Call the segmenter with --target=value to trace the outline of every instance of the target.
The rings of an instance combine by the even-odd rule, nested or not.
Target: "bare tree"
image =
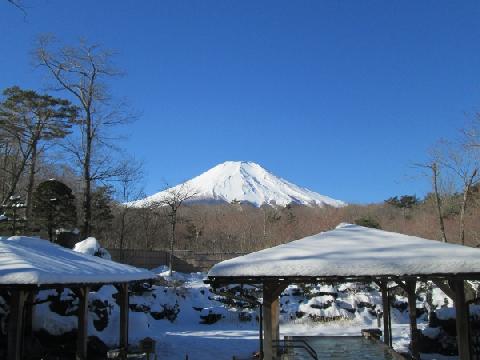
[[[162,194],[160,199],[155,201],[150,204],[150,207],[163,209],[165,211],[171,231],[169,249],[169,275],[172,276],[173,264],[173,258],[174,248],[176,241],[176,228],[178,220],[178,211],[185,202],[195,197],[198,193],[195,189],[190,189],[185,183],[177,186],[166,189]]]
[[[26,15],[26,11],[22,1],[18,0],[7,0],[7,2],[11,4],[21,11],[24,15]]]
[[[83,40],[75,47],[68,46],[60,47],[51,36],[45,36],[40,38],[35,54],[39,65],[45,67],[56,83],[56,89],[69,93],[76,101],[82,113],[78,123],[79,137],[76,141],[71,140],[65,145],[65,149],[71,153],[82,169],[83,185],[83,217],[82,236],[89,236],[91,231],[92,209],[92,187],[96,181],[107,179],[115,175],[118,169],[112,165],[111,151],[113,147],[111,134],[107,133],[108,128],[127,122],[132,116],[126,112],[124,105],[113,102],[107,85],[108,80],[121,74],[111,64],[113,53],[104,49],[98,45],[90,44]]]
[[[141,198],[143,193],[139,186],[139,184],[143,176],[142,163],[132,158],[124,160],[119,167],[119,172],[114,180],[117,184],[116,189],[118,194],[117,199],[120,203],[119,205],[120,209],[119,219],[120,221],[118,232],[119,246],[121,259],[123,262],[123,251],[125,247],[125,243],[127,231],[127,225],[128,215],[133,207],[132,202]]]
[[[480,180],[480,176],[479,172],[480,168],[480,163],[474,148],[468,145],[470,143],[468,141],[459,143],[447,142],[443,142],[444,150],[444,155],[440,160],[444,167],[450,170],[455,177],[459,180],[462,194],[460,210],[460,230],[460,240],[463,246],[465,243],[465,217],[467,205],[471,196],[472,187]]]
[[[416,167],[426,169],[430,172],[432,188],[433,194],[434,196],[437,215],[442,241],[446,243],[447,239],[445,228],[444,217],[442,205],[442,198],[441,198],[439,182],[440,182],[440,169],[438,161],[439,159],[435,158],[429,162],[422,164],[415,164]]]

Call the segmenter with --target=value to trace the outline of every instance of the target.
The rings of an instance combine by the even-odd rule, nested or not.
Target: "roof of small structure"
[[[295,241],[221,262],[213,267],[208,274],[208,278],[264,278],[268,277],[279,278],[286,277],[351,278],[397,276],[409,276],[480,273],[480,249],[476,249],[412,236],[349,224],[340,224],[336,229]]]
[[[118,263],[97,257],[79,253],[52,243],[46,240],[17,236],[7,238],[0,238],[0,285],[35,285],[58,284],[95,284],[116,283],[150,279],[156,276],[149,271]]]

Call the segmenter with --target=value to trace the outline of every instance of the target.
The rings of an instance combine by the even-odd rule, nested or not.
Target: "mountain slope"
[[[312,206],[327,206],[340,207],[345,205],[345,203],[298,186],[276,176],[255,163],[240,161],[228,161],[214,167],[202,174],[190,180],[171,189],[178,190],[182,187],[198,193],[192,201],[223,202],[231,203],[233,201],[248,202],[258,207],[265,204],[285,206],[291,203]],[[141,200],[134,202],[134,206],[141,207],[162,199],[170,189],[168,189]]]

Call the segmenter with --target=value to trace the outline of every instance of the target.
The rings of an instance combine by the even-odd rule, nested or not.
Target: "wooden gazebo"
[[[17,237],[0,238],[0,293],[10,292],[8,327],[7,360],[22,359],[25,329],[32,328],[32,305],[36,292],[43,289],[62,288],[70,288],[79,298],[77,347],[76,358],[82,360],[87,359],[88,323],[88,301],[89,289],[93,286],[108,284],[114,284],[119,291],[120,313],[120,347],[126,349],[128,345],[128,321],[129,303],[128,284],[131,282],[150,279],[156,276],[151,272],[100,258],[79,253],[37,238]]]
[[[411,236],[348,224],[340,224],[336,229],[222,262],[214,266],[208,274],[208,281],[214,288],[229,284],[263,284],[263,355],[265,360],[272,360],[278,358],[273,344],[279,339],[279,295],[291,283],[340,282],[353,281],[378,284],[382,292],[384,313],[384,342],[391,347],[391,324],[388,300],[389,283],[394,282],[405,289],[408,295],[411,335],[411,352],[413,358],[419,359],[416,337],[417,329],[415,311],[415,289],[417,281],[432,281],[444,291],[455,302],[458,351],[460,360],[467,360],[471,359],[468,323],[469,316],[467,300],[470,295],[465,290],[465,280],[480,280],[480,250]]]

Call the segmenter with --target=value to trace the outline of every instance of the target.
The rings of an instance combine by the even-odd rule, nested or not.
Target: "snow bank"
[[[109,283],[151,279],[156,275],[146,270],[141,269],[73,251],[42,239],[17,236],[0,239],[0,284],[61,284],[84,283]]]
[[[210,277],[301,276],[315,276],[319,277],[336,276],[356,277],[361,276],[443,274],[480,273],[480,250],[453,244],[443,243],[431,240],[349,224],[341,224],[335,229],[285,244],[221,262],[213,267],[207,275]]]
[[[93,256],[97,256],[107,260],[111,260],[111,255],[106,249],[102,248],[96,238],[92,237],[88,237],[88,238],[75,244],[73,251]]]

